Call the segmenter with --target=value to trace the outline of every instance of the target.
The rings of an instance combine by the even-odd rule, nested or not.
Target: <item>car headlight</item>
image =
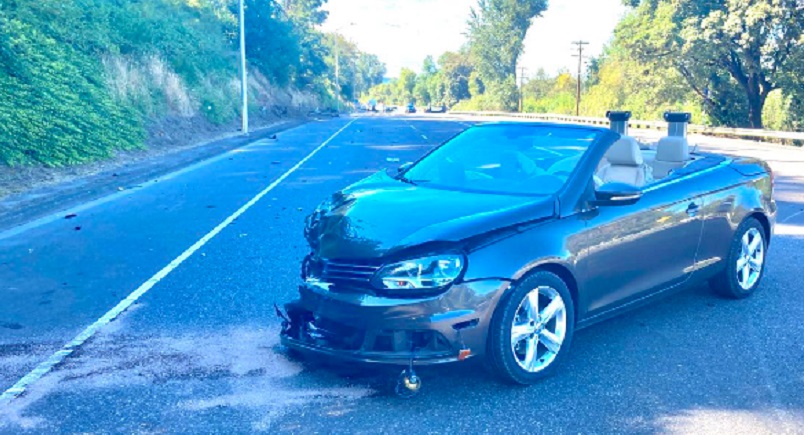
[[[466,263],[463,255],[456,254],[430,256],[402,261],[384,266],[375,275],[372,280],[373,285],[380,289],[394,290],[415,289],[431,290],[441,288],[451,284],[461,275]]]

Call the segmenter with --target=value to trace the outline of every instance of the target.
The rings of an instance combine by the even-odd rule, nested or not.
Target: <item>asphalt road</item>
[[[363,368],[335,369],[290,360],[276,341],[279,324],[271,306],[295,297],[300,260],[307,252],[301,233],[304,216],[332,192],[385,167],[409,161],[473,123],[473,118],[374,116],[313,122],[280,133],[277,140],[262,140],[203,163],[63,213],[0,234],[0,392],[8,389],[137,289],[148,288],[120,317],[103,326],[53,370],[30,384],[23,395],[0,404],[0,432],[176,432],[180,433],[305,432],[649,432],[804,433],[804,287],[800,278],[804,256],[804,150],[746,142],[695,138],[707,149],[768,159],[776,171],[780,222],[769,253],[767,274],[757,295],[744,301],[718,299],[704,286],[671,296],[653,305],[577,333],[568,362],[557,376],[526,389],[498,384],[476,362],[421,370],[424,392],[410,401],[392,396],[388,380],[397,373]]]

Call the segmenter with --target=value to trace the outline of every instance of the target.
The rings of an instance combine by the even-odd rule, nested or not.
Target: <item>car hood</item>
[[[384,172],[379,172],[335,194],[307,218],[305,235],[312,248],[320,257],[344,259],[373,259],[431,242],[457,242],[476,236],[517,225],[551,218],[555,212],[555,200],[551,197],[528,197],[449,190],[411,184],[392,178]]]

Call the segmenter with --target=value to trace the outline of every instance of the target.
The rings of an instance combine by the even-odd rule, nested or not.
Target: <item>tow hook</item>
[[[421,383],[421,378],[416,375],[413,365],[414,361],[414,357],[411,357],[409,367],[402,371],[397,380],[395,392],[399,397],[406,399],[414,397],[420,390],[422,382]]]

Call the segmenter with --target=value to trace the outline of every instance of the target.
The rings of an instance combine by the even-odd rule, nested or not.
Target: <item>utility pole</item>
[[[242,134],[248,134],[248,116],[247,93],[247,81],[246,60],[245,39],[244,16],[244,0],[239,0],[239,5],[240,55],[241,88],[242,110]]]
[[[336,110],[339,114],[340,110],[340,97],[341,89],[339,79],[339,44],[336,38],[335,51],[335,75],[336,87],[335,91],[336,103]]]
[[[526,70],[527,69],[523,67],[519,67],[519,103],[518,108],[520,113],[524,112],[523,111],[523,85],[524,75]]]
[[[581,84],[582,66],[584,57],[583,53],[584,49],[584,46],[589,44],[589,42],[580,40],[572,42],[573,45],[577,46],[578,51],[578,55],[573,55],[573,57],[578,57],[578,72],[577,79],[576,102],[576,116],[579,116],[580,103],[581,99]]]

